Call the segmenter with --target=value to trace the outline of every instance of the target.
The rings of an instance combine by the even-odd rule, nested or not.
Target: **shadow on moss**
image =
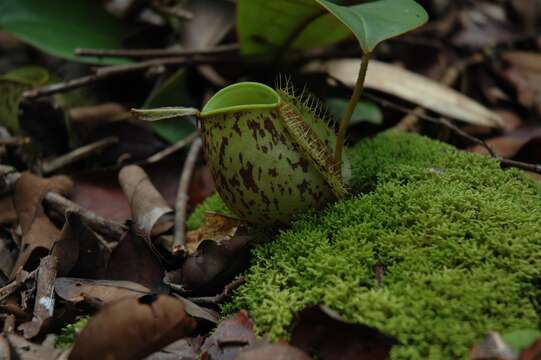
[[[246,275],[248,282],[237,291],[233,301],[224,307],[225,312],[246,307],[254,319],[259,333],[275,338],[288,337],[288,328],[295,312],[308,305],[324,304],[339,312],[346,319],[376,327],[398,338],[403,343],[392,351],[392,359],[429,359],[465,358],[471,345],[488,330],[503,331],[538,327],[538,301],[540,293],[536,284],[541,272],[541,187],[516,170],[502,171],[496,162],[485,157],[457,151],[450,146],[415,135],[387,132],[350,150],[354,176],[351,184],[357,196],[333,205],[321,213],[302,216],[272,242],[256,246],[251,267]],[[383,281],[377,281],[374,271],[375,266],[384,268]],[[213,198],[214,204],[220,204],[219,198]]]

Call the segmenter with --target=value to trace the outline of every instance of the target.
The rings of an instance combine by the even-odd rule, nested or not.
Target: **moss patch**
[[[59,350],[65,351],[69,349],[74,344],[77,334],[81,332],[86,326],[91,316],[84,316],[79,319],[75,322],[67,325],[62,328],[55,345]]]
[[[286,337],[295,311],[312,304],[326,304],[349,320],[371,325],[398,337],[402,344],[393,350],[391,359],[436,359],[465,358],[471,345],[488,330],[505,331],[539,327],[538,302],[540,293],[537,282],[541,272],[541,187],[516,170],[501,171],[497,163],[485,157],[457,151],[450,146],[415,135],[385,133],[352,149],[350,153],[354,174],[352,183],[353,191],[365,193],[333,205],[319,214],[309,214],[300,218],[274,241],[256,247],[253,253],[253,264],[246,275],[249,282],[238,290],[232,302],[224,310],[248,308],[260,334],[267,334],[273,338]],[[383,283],[379,284],[374,273],[375,265],[384,267]]]

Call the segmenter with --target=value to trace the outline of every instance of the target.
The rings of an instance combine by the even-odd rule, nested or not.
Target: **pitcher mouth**
[[[201,111],[200,116],[204,118],[212,115],[235,112],[250,110],[260,110],[277,108],[280,104],[280,95],[273,89],[266,85],[254,82],[241,82],[227,87],[216,93],[207,103]]]

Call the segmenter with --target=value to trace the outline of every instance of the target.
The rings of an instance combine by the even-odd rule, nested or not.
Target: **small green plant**
[[[348,168],[347,161],[343,161],[344,143],[347,128],[362,92],[370,55],[381,41],[404,33],[424,23],[427,19],[427,13],[414,0],[382,0],[349,7],[337,5],[324,0],[314,0],[347,26],[356,36],[364,53],[358,80],[351,99],[342,117],[337,137],[329,126],[318,105],[312,105],[295,95],[293,88],[287,84],[274,89],[262,84],[251,82],[238,83],[223,89],[210,99],[201,111],[191,108],[166,108],[134,111],[138,116],[151,120],[159,120],[181,116],[196,115],[200,120],[204,151],[218,192],[229,208],[241,219],[260,224],[288,223],[294,215],[315,208],[320,208],[331,201],[345,197],[347,193]]]
[[[80,318],[75,322],[67,325],[62,328],[56,342],[56,347],[64,351],[69,349],[75,341],[77,334],[81,332],[87,324],[90,318],[89,316],[85,316]]]

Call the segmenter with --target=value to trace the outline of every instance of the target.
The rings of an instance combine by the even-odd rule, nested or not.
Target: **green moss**
[[[215,193],[209,197],[201,204],[200,204],[190,216],[187,221],[187,226],[188,230],[192,230],[196,229],[202,225],[207,212],[214,212],[229,216],[234,216],[233,214],[222,201],[218,194]]]
[[[79,319],[75,322],[67,325],[62,328],[60,334],[57,339],[55,346],[63,351],[68,350],[73,344],[77,335],[87,324],[91,316],[84,316]]]
[[[333,205],[321,213],[304,215],[272,242],[256,246],[253,255],[253,263],[246,275],[248,282],[237,291],[232,303],[225,306],[225,312],[246,307],[254,319],[259,333],[275,338],[286,337],[294,312],[310,304],[326,304],[351,321],[369,324],[398,337],[402,345],[393,349],[392,359],[445,359],[466,358],[471,345],[482,338],[487,330],[508,331],[539,327],[537,300],[540,294],[537,282],[541,273],[541,187],[516,170],[502,171],[495,161],[482,156],[460,152],[447,145],[418,136],[389,132],[357,146],[350,151],[354,174],[352,184],[354,192],[370,191]],[[384,267],[383,283],[379,284],[373,272],[376,265]]]

